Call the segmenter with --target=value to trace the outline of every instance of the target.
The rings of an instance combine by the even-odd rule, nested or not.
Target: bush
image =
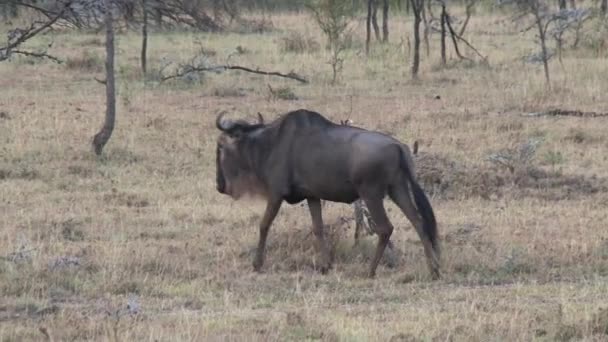
[[[93,53],[88,50],[84,50],[81,56],[78,57],[68,58],[66,62],[66,68],[73,70],[86,71],[95,72],[99,72],[103,71],[103,66],[104,62],[102,58],[96,54]]]
[[[301,33],[297,32],[290,32],[289,35],[280,39],[280,49],[282,52],[303,53],[312,53],[316,52],[320,49],[320,45],[314,38],[310,37],[304,37]]]

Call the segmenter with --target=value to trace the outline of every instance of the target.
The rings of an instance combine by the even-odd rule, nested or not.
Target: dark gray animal
[[[379,237],[375,255],[371,262],[369,276],[374,278],[377,266],[393,231],[393,227],[387,216],[383,202],[387,194],[402,211],[414,226],[422,241],[428,265],[433,279],[439,278],[440,248],[436,222],[432,207],[423,191],[416,181],[413,171],[410,152],[406,145],[389,136],[355,127],[335,124],[316,112],[302,109],[286,113],[271,123],[265,124],[260,114],[258,123],[251,124],[242,120],[232,121],[223,119],[224,114],[217,115],[216,126],[221,132],[217,146],[217,190],[237,200],[246,194],[262,196],[268,203],[259,227],[260,231],[257,251],[253,264],[254,270],[260,271],[264,263],[265,247],[269,229],[283,202],[295,204],[307,199],[313,225],[313,230],[321,256],[320,271],[325,274],[331,267],[329,249],[324,239],[321,206],[321,200],[350,204],[360,198],[365,202],[376,225],[376,232]]]
[[[371,235],[375,234],[375,227],[376,225],[362,199],[357,199],[353,204],[355,223],[355,235],[354,233],[355,246],[359,243],[359,239],[363,230],[367,231],[367,234]],[[340,120],[340,125],[353,126],[353,121],[349,119],[345,120]],[[413,148],[413,154],[416,155],[418,150],[418,141],[414,141]],[[415,169],[413,161],[409,161],[410,171],[415,175],[414,169]],[[394,249],[393,243],[389,240],[387,244],[387,248],[389,251]]]

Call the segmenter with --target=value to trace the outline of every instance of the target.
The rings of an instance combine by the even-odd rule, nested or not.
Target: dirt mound
[[[497,198],[509,195],[517,198],[526,197],[535,197],[550,200],[572,199],[608,190],[608,180],[604,178],[579,175],[566,175],[556,171],[547,171],[531,165],[514,170],[488,163],[477,165],[470,165],[450,159],[444,156],[427,153],[418,153],[415,161],[417,177],[422,186],[429,196],[444,199],[459,199],[473,197],[480,197],[486,199]]]

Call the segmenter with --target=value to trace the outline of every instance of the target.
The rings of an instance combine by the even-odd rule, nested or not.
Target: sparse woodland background
[[[261,1],[110,0],[0,1],[0,298],[0,340],[175,340],[472,341],[602,341],[608,339],[608,210],[608,117],[608,26],[606,1],[371,0]],[[227,110],[230,117],[255,120],[259,111],[268,121],[297,108],[316,110],[336,122],[351,120],[354,125],[391,134],[410,146],[417,140],[416,172],[436,212],[443,249],[443,278],[434,282],[429,278],[418,237],[400,211],[387,201],[389,215],[396,228],[391,238],[396,252],[385,260],[374,280],[364,276],[377,238],[367,234],[359,247],[353,247],[355,220],[352,206],[326,202],[323,215],[333,247],[334,269],[324,277],[315,270],[316,249],[306,206],[285,206],[270,230],[264,274],[253,273],[251,263],[264,204],[254,201],[233,202],[215,191],[216,114]]]

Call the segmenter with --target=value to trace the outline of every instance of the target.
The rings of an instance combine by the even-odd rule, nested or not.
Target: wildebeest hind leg
[[[265,250],[266,242],[269,229],[281,206],[283,200],[275,200],[269,199],[267,203],[266,209],[263,217],[260,223],[259,230],[259,240],[255,258],[253,263],[254,271],[259,272],[264,264]]]
[[[390,197],[406,216],[415,228],[423,244],[428,266],[431,273],[435,279],[439,273],[439,264],[438,257],[433,249],[432,244],[424,229],[423,223],[421,218],[419,215],[411,197],[407,185],[398,185],[389,192]]]
[[[317,251],[321,253],[320,271],[323,275],[327,273],[331,266],[329,251],[323,232],[323,227],[322,214],[321,203],[319,199],[308,199],[307,201],[311,215],[313,226],[313,234],[315,235],[317,243]]]
[[[393,227],[388,218],[383,203],[382,196],[362,196],[370,212],[372,218],[376,224],[376,232],[378,236],[378,242],[376,252],[370,266],[369,277],[374,277],[376,273],[376,269],[388,243],[393,230]]]

